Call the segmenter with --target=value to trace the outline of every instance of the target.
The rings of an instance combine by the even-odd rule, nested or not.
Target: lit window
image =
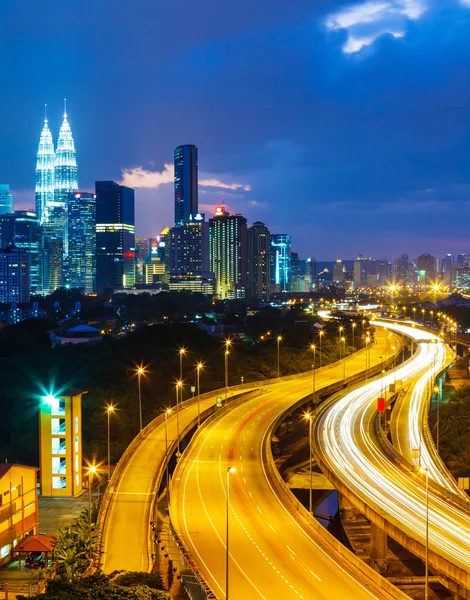
[[[52,485],[53,489],[62,489],[66,488],[66,477],[53,477],[52,480]]]
[[[65,454],[66,452],[66,442],[65,438],[52,438],[52,454]]]
[[[5,545],[7,546],[3,546],[0,550],[0,558],[4,558],[8,556],[10,552],[10,545]]]

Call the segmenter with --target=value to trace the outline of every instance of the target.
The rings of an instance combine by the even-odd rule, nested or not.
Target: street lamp
[[[138,380],[138,387],[139,409],[140,429],[140,433],[142,430],[142,410],[141,389],[141,376],[145,374],[146,372],[144,367],[141,366],[136,369]]]
[[[341,343],[342,341],[343,351],[343,378],[345,381],[346,377],[346,363],[345,344],[345,338],[344,336],[340,338]]]
[[[107,447],[108,469],[108,480],[109,482],[111,472],[110,467],[110,415],[114,412],[115,406],[111,404],[106,407],[107,417]]]
[[[436,395],[437,405],[437,410],[436,429],[436,447],[438,454],[439,452],[439,441],[440,413],[440,387],[436,385],[434,388],[434,391]]]
[[[428,557],[429,553],[429,470],[425,467],[421,467],[421,472],[426,474],[426,532],[425,536],[426,542],[425,565],[425,600],[428,600],[429,594],[429,585],[428,587],[429,579]]]
[[[230,486],[230,474],[236,472],[236,467],[228,467],[226,473],[226,491],[227,489],[226,498],[226,561],[225,596],[225,600],[228,600],[229,596],[229,524]]]
[[[355,329],[357,325],[354,321],[351,325],[352,329],[352,334],[353,348],[353,352],[355,352]]]
[[[196,366],[197,380],[197,394],[198,414],[198,429],[200,426],[200,372],[203,368],[204,366],[202,362],[198,362]]]
[[[316,386],[316,370],[315,366],[316,358],[316,348],[315,344],[311,343],[310,348],[312,350],[313,354],[312,375],[313,391],[313,395],[312,395],[314,406],[316,406],[315,398]]]
[[[177,431],[177,456],[179,459],[180,455],[180,439],[179,418],[179,404],[180,392],[179,394],[180,387],[182,391],[182,381],[178,380],[175,387],[176,393],[176,409]]]
[[[308,421],[309,425],[309,474],[310,478],[309,483],[309,511],[311,515],[313,512],[313,504],[312,493],[313,485],[312,478],[313,480],[312,461],[312,439],[313,413],[305,413],[304,418]]]
[[[168,444],[168,417],[172,412],[171,408],[165,409],[165,433],[166,465],[166,484],[167,506],[168,511],[169,509],[169,467]]]
[[[93,475],[98,471],[96,465],[90,465],[88,471],[88,476],[89,498],[89,556],[90,562],[92,559],[92,537],[91,533],[92,527],[92,511],[91,488],[91,484]]]
[[[370,343],[371,339],[369,335],[365,338],[366,344],[366,370],[365,377],[366,381],[368,377],[368,372],[370,360]]]
[[[422,316],[422,323],[424,327],[425,321],[425,309],[423,309],[421,310]]]
[[[280,343],[282,340],[282,336],[277,336],[277,368],[278,376],[277,374],[278,380],[280,377]]]
[[[179,350],[179,357],[180,369],[179,380],[182,381],[183,381],[183,357],[186,353],[186,348],[182,347]],[[181,401],[183,401],[182,392],[181,394]]]
[[[225,358],[225,402],[227,406],[228,398],[228,366],[229,348],[231,344],[232,343],[230,339],[226,339],[225,342],[225,354],[224,352]]]
[[[320,340],[319,344],[320,344],[319,350],[320,354],[320,369],[322,366],[322,337],[324,336],[325,332],[322,328],[320,331],[319,329],[319,336]]]

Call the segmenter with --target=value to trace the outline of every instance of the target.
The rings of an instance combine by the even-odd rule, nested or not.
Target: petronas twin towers
[[[37,218],[47,232],[62,243],[64,256],[68,256],[68,240],[67,209],[69,193],[78,191],[78,171],[74,141],[67,117],[66,107],[64,110],[63,122],[60,128],[56,150],[46,116],[43,129],[41,133],[37,156],[35,197]]]

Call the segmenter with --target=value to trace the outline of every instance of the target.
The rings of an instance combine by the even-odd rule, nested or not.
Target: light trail
[[[377,398],[381,395],[383,388],[397,379],[408,382],[418,380],[416,403],[412,410],[415,417],[410,424],[410,441],[422,450],[421,462],[429,469],[430,476],[449,490],[454,490],[434,462],[425,445],[417,416],[420,395],[447,359],[447,351],[441,340],[434,342],[435,335],[426,331],[395,324],[393,329],[411,337],[418,342],[418,349],[412,358],[380,379],[372,381],[346,394],[334,403],[328,403],[320,408],[314,427],[314,437],[316,450],[324,464],[348,488],[369,506],[403,531],[424,544],[425,536],[425,483],[422,477],[385,455],[376,434]],[[430,488],[429,499],[429,548],[466,571],[470,572],[470,513],[448,502],[434,490]],[[384,322],[375,323],[392,329],[392,325]],[[435,364],[435,369],[428,369],[431,364]]]

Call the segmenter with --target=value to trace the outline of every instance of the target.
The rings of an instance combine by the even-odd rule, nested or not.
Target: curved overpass
[[[225,576],[227,497],[229,493],[229,586],[231,599],[254,598],[268,599],[336,599],[406,598],[402,594],[346,549],[329,541],[329,534],[319,526],[316,530],[301,514],[285,484],[274,479],[275,466],[270,458],[269,446],[270,434],[277,421],[305,401],[312,388],[311,375],[306,381],[282,382],[269,386],[265,393],[215,416],[204,425],[183,455],[172,480],[170,514],[175,528],[197,566],[198,571],[217,598],[226,598]],[[321,394],[333,389],[343,378],[343,363],[336,364],[317,370],[317,389]],[[371,366],[382,365],[381,358],[387,351],[387,336],[382,332],[377,332],[377,343],[370,354]],[[348,360],[347,373],[361,373],[365,367],[364,354],[360,352]],[[227,476],[227,467],[236,467],[236,473]]]
[[[385,438],[377,421],[377,399],[388,385],[398,378],[415,386],[428,378],[430,361],[437,362],[446,360],[442,344],[425,341],[418,343],[418,350],[406,363],[384,376],[333,398],[320,407],[314,429],[314,448],[320,466],[337,488],[372,522],[404,546],[419,556],[425,557],[426,503],[425,477],[414,467],[406,462],[391,446]],[[429,560],[431,565],[462,587],[468,589],[470,584],[470,514],[441,491],[440,486],[431,485],[429,493]],[[434,464],[430,456],[424,455],[433,477],[439,479],[443,474]],[[424,335],[422,331],[410,327],[406,333],[412,337]],[[415,444],[413,427],[408,444]]]

